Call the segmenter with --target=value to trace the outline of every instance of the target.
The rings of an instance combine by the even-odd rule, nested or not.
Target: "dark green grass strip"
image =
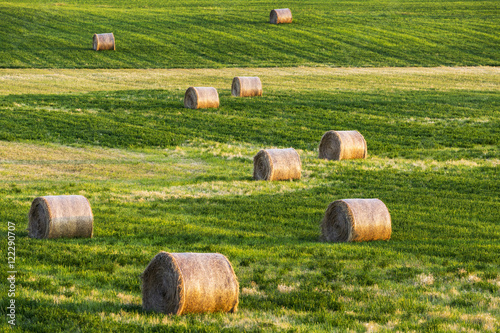
[[[184,109],[182,102],[182,94],[176,91],[144,90],[131,93],[126,91],[69,95],[10,95],[0,99],[0,140],[34,140],[67,144],[85,143],[110,147],[168,147],[185,143],[192,137],[225,143],[237,141],[257,144],[263,146],[290,146],[301,149],[316,149],[323,132],[330,130],[358,130],[366,137],[370,153],[389,157],[432,158],[440,160],[467,158],[498,158],[500,137],[498,111],[500,100],[498,94],[487,92],[460,91],[456,92],[436,92],[432,91],[364,93],[342,92],[298,92],[270,94],[258,99],[242,100],[229,97],[227,92],[221,91],[221,98],[225,101],[219,109],[196,110]]]

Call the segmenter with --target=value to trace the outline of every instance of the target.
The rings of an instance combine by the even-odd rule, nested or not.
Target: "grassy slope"
[[[499,261],[500,245],[498,166],[500,155],[498,70],[491,68],[447,69],[301,69],[255,69],[264,82],[265,94],[262,98],[240,99],[230,97],[229,84],[233,75],[253,72],[245,69],[184,71],[3,71],[0,102],[1,136],[14,142],[0,141],[0,218],[17,224],[18,288],[18,323],[27,331],[42,332],[69,331],[210,331],[273,330],[277,331],[388,330],[451,331],[463,328],[485,331],[500,329]],[[215,314],[169,317],[141,311],[139,274],[159,250],[225,253],[233,264],[241,285],[240,312],[234,315]],[[350,197],[378,197],[388,205],[393,221],[392,241],[351,244],[318,243],[319,223],[329,201]],[[35,195],[81,193],[90,199],[95,217],[95,238],[43,241],[26,238],[26,214]],[[252,182],[252,156],[263,146],[299,147],[304,169],[300,182]],[[316,159],[318,141],[325,129],[359,129],[368,141],[369,159],[361,161],[327,162]],[[221,108],[212,110],[187,110],[182,108],[183,89],[194,82],[212,83],[220,90]]]
[[[154,0],[133,2],[102,1],[67,1],[57,4],[52,1],[30,1],[0,2],[0,67],[77,68],[192,68],[249,66],[253,67],[313,65],[348,66],[428,66],[500,65],[498,47],[500,43],[499,10],[497,1],[337,1],[282,1],[278,6],[293,8],[294,24],[278,26],[267,24],[269,11],[278,4],[270,1],[162,1]],[[117,52],[96,52],[91,50],[92,34],[114,31],[117,42]]]

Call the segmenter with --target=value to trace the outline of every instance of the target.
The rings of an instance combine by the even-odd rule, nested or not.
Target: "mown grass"
[[[0,102],[0,220],[15,222],[18,276],[17,312],[18,330],[37,332],[80,331],[148,332],[219,331],[441,331],[494,331],[500,329],[500,244],[498,168],[500,157],[498,73],[495,68],[429,69],[350,71],[329,69],[306,75],[307,69],[281,69],[263,77],[264,97],[239,100],[230,96],[229,84],[234,73],[226,70],[191,71],[184,75],[164,73],[161,80],[149,72],[105,72],[108,80],[124,76],[133,87],[95,88],[93,79],[71,80],[87,73],[56,71],[36,77],[36,94],[24,83],[35,74],[12,71],[3,73]],[[141,309],[140,274],[159,250],[175,252],[220,252],[230,258],[240,282],[240,311],[235,314],[190,315],[177,317],[145,312]],[[378,197],[388,205],[394,223],[391,241],[344,244],[319,243],[319,223],[328,204],[337,198]],[[33,240],[26,237],[27,213],[34,197],[51,194],[83,194],[90,200],[95,218],[94,239]],[[252,158],[259,149],[273,146],[298,148],[303,164],[303,177],[299,182],[252,182]],[[365,160],[330,162],[317,159],[317,146],[324,131],[331,129],[357,129],[367,138],[369,157]],[[221,108],[209,110],[189,110],[182,107],[183,88],[194,81],[215,82],[221,97]],[[2,318],[7,299],[2,297]],[[67,90],[57,94],[59,85]],[[5,236],[0,244],[6,249]]]
[[[168,2],[153,0],[129,3],[117,1],[82,1],[72,0],[59,3],[44,0],[40,1],[0,1],[0,68],[195,68],[293,66],[305,65],[320,66],[455,66],[500,65],[498,50],[500,26],[498,22],[499,9],[497,1],[401,1],[381,0],[359,1],[335,1],[325,0],[310,2],[296,0],[277,3],[270,1],[207,1],[189,0]],[[116,41],[117,52],[96,52],[91,49],[93,33],[114,32]],[[270,10],[276,7],[291,7],[294,20],[293,24],[276,26],[268,23]]]

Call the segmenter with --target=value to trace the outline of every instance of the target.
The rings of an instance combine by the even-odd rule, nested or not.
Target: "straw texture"
[[[267,149],[259,151],[253,158],[254,164],[254,169],[253,178],[256,180],[266,180],[270,181],[277,180],[301,179],[301,162],[299,154],[292,147],[287,149]]]
[[[319,147],[319,158],[324,159],[332,160],[355,159],[364,159],[367,155],[367,145],[363,136],[357,131],[333,131],[333,130],[325,133],[321,139]]]
[[[189,87],[186,91],[184,99],[184,107],[194,109],[207,108],[219,108],[219,98],[218,93],[216,89],[212,87]]]
[[[283,9],[273,9],[270,13],[270,23],[273,24],[292,23],[292,14],[290,9],[289,8],[285,8]]]
[[[115,50],[115,39],[113,33],[105,33],[103,34],[94,34],[93,37],[93,49],[97,51],[104,50]]]
[[[216,253],[169,253],[162,251],[153,258],[142,275],[142,298],[144,310],[151,310],[163,313],[180,315],[186,313],[219,312],[237,312],[239,289],[237,278],[231,265],[224,255]]]
[[[29,214],[28,233],[29,237],[42,239],[45,238],[67,238],[84,237],[91,238],[93,234],[93,216],[89,201],[84,196],[78,195],[64,195],[62,196],[47,196],[35,198],[32,203]]]
[[[322,235],[323,240],[330,242],[342,242],[382,240],[386,240],[390,239],[391,233],[391,218],[388,210],[384,203],[378,199],[343,199],[332,202],[328,207],[321,223]]]
[[[262,84],[260,78],[256,77],[234,77],[231,90],[232,96],[239,97],[245,97],[262,96]]]

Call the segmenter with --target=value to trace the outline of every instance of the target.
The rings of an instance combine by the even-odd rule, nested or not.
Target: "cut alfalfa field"
[[[343,69],[321,68],[161,70],[0,70],[0,190],[1,248],[7,248],[7,220],[16,223],[17,285],[17,331],[31,332],[81,331],[85,332],[290,331],[494,331],[500,329],[500,244],[498,166],[500,158],[499,69],[488,67],[467,68],[424,68]],[[231,262],[240,284],[238,313],[170,316],[142,310],[140,274],[159,251],[221,253]],[[333,244],[320,241],[320,224],[330,201],[350,198],[379,198],[391,213],[392,233],[390,241]],[[89,198],[94,216],[94,238],[41,240],[29,238],[26,230],[30,205],[36,196],[78,194]],[[253,157],[261,149],[294,147],[302,158],[301,180],[268,182],[252,180]],[[328,161],[317,158],[320,138],[328,130],[358,130],[367,141],[367,159]],[[183,108],[184,91],[192,84],[216,87],[220,95],[220,108],[193,110]],[[231,97],[232,78],[239,76],[260,76],[265,94],[260,98]],[[2,319],[8,299],[1,300]]]
[[[298,0],[280,2],[279,6],[291,8],[294,23],[277,25],[269,24],[269,13],[279,4],[273,1],[219,0],[190,0],[178,1],[148,0],[134,1],[98,0],[92,1],[68,0],[57,3],[51,0],[0,1],[0,67],[7,68],[218,68],[223,67],[324,66],[455,66],[500,65],[498,46],[500,42],[499,6],[497,0],[481,1],[461,1],[441,0],[403,1],[381,0],[355,1],[320,0],[314,2]],[[93,51],[93,36],[95,34],[114,33],[116,51]]]

